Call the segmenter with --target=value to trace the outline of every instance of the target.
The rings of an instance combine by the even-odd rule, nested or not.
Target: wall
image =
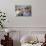
[[[42,1],[44,0],[32,0],[32,17],[16,17],[15,12],[15,5],[17,4],[23,4],[21,5],[25,4],[26,6],[26,4],[30,4],[31,0],[23,0],[24,1],[18,0],[20,1],[16,0],[0,0],[0,9],[2,9],[2,11],[5,11],[8,19],[8,21],[6,25],[8,27],[46,27],[46,7],[45,3],[46,5],[46,0]],[[26,1],[26,3],[24,2]],[[21,3],[19,3],[19,2],[20,2]]]
[[[46,5],[45,7],[46,1],[44,0],[45,1],[41,0],[32,0],[32,18],[30,17],[17,17],[14,19],[12,20],[15,20],[15,23],[12,24],[12,26],[15,25],[14,27],[16,26],[19,27],[23,27],[21,26],[26,27],[34,27],[32,26],[36,27],[34,26],[39,27],[44,27],[45,26],[46,28],[46,20],[45,22],[46,18]],[[30,4],[31,0],[30,2],[29,0],[27,4]],[[17,2],[18,1],[14,1],[12,2]],[[24,3],[25,4],[24,0],[22,4]],[[17,3],[13,4],[15,5]],[[21,5],[21,2],[20,3]],[[12,14],[11,13],[11,15],[12,15]],[[14,15],[15,15],[15,14],[14,13]],[[14,18],[14,17],[13,16],[13,18]]]

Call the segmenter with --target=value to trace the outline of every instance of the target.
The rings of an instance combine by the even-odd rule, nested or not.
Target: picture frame
[[[20,16],[24,17],[22,16],[27,17],[25,16],[29,17],[28,16],[32,17],[32,6],[30,5],[15,5],[15,12],[17,17]]]

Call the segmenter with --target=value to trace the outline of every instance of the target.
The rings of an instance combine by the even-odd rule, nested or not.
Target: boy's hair
[[[31,6],[27,6],[26,8],[25,6],[25,9],[29,9],[30,8],[31,10]]]

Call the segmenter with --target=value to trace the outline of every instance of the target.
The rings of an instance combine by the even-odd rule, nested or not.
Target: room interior
[[[46,46],[46,7],[45,3],[46,5],[46,0],[0,0],[0,11],[2,11],[2,12],[7,14],[5,14],[6,16],[6,20],[3,26],[5,27],[1,28],[2,26],[0,28],[0,46]],[[32,6],[32,17],[23,17],[19,16],[21,17],[16,17],[15,6],[16,5],[21,5],[19,4],[23,5],[27,5],[31,4]],[[26,3],[25,4],[25,2],[26,2]]]

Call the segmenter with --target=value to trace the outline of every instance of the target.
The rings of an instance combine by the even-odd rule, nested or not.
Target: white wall
[[[8,19],[8,21],[6,25],[8,27],[46,27],[46,0],[31,0],[33,1],[29,0],[18,0],[20,1],[16,0],[0,0],[0,9],[2,9],[2,11],[5,11]],[[31,1],[32,5],[31,3],[32,7],[32,17],[16,17],[15,12],[15,5],[18,4],[22,4],[23,5],[24,3],[24,5],[28,4],[29,5]],[[26,2],[27,3],[25,3],[25,2]]]

